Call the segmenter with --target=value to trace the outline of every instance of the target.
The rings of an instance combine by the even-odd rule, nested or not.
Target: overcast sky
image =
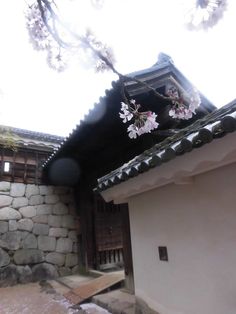
[[[79,20],[86,24],[91,26],[99,37],[113,47],[117,61],[116,67],[120,72],[127,73],[149,67],[155,63],[159,52],[165,52],[171,56],[179,70],[190,79],[196,87],[218,107],[222,106],[236,97],[235,79],[236,61],[235,29],[236,19],[236,0],[229,0],[228,9],[223,18],[217,26],[207,32],[189,32],[184,28],[183,23],[185,4],[194,0],[106,0],[102,10],[94,10],[90,4],[89,0],[71,0],[65,13],[67,20],[71,22]],[[75,126],[92,105],[104,94],[104,90],[110,87],[110,81],[117,78],[111,74],[95,74],[93,70],[77,64],[70,68],[65,73],[56,73],[47,66],[45,53],[34,51],[29,41],[23,12],[26,0],[0,0],[0,36],[1,40],[0,61],[0,124],[8,125],[38,131],[61,135],[67,135]],[[69,5],[74,6],[71,11]]]

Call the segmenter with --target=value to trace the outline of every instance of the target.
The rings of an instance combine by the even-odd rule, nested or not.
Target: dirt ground
[[[108,314],[110,313],[94,304],[85,304],[80,307],[74,306],[67,301],[63,296],[64,288],[59,285],[55,282],[45,282],[47,281],[39,283],[31,283],[12,287],[0,288],[0,314],[63,314],[67,313],[70,314]]]

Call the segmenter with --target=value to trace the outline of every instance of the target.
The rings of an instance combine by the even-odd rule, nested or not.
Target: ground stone
[[[32,231],[33,227],[34,224],[32,220],[28,218],[24,218],[24,219],[19,220],[17,226],[18,224],[18,229],[21,230],[26,231],[30,231],[28,232]]]
[[[17,219],[17,220],[21,218],[21,216],[19,212],[12,208],[8,207],[5,207],[0,209],[0,220],[12,220]]]
[[[47,254],[45,259],[48,263],[55,264],[59,266],[60,266],[64,265],[65,261],[65,255],[61,253],[53,252]]]
[[[69,215],[64,215],[66,216],[62,216],[62,227],[72,229],[76,228],[75,227],[75,221],[73,216]]]
[[[48,224],[48,215],[38,215],[40,216],[36,216],[32,218],[32,221],[36,223],[44,224]]]
[[[44,197],[40,195],[34,195],[30,197],[29,200],[29,205],[38,205],[43,204],[44,200]]]
[[[42,205],[38,205],[36,208],[37,215],[47,215],[52,213],[52,205],[46,204],[40,204]]]
[[[39,186],[40,195],[49,195],[53,194],[53,186]]]
[[[33,249],[23,249],[16,251],[13,257],[14,260],[16,264],[20,265],[35,264],[40,263],[44,261],[43,253],[41,250]]]
[[[49,226],[45,224],[41,224],[35,223],[33,229],[33,233],[37,235],[48,235],[49,231]]]
[[[26,186],[22,183],[12,183],[11,186],[10,191],[10,195],[14,197],[23,197],[25,193],[25,190]]]
[[[27,265],[25,266],[17,266],[18,278],[18,282],[24,284],[22,283],[27,283],[32,281],[32,273],[31,268]]]
[[[48,220],[48,222],[49,226],[54,227],[61,227],[62,217],[60,216],[53,215],[49,215]]]
[[[49,236],[60,237],[66,237],[68,232],[68,230],[64,228],[50,228],[49,231]]]
[[[16,208],[24,207],[28,205],[28,199],[25,197],[18,197],[13,199],[12,207],[18,209]]]
[[[76,254],[67,254],[66,257],[65,266],[68,267],[72,267],[78,264],[78,255]]]
[[[56,204],[59,200],[59,196],[57,195],[46,195],[45,198],[45,203],[48,204]]]
[[[67,238],[60,238],[57,240],[56,251],[56,252],[65,253],[71,253],[72,251],[72,247],[73,243],[71,239]]]
[[[10,263],[10,258],[9,256],[4,250],[0,248],[0,268],[6,266]]]
[[[31,218],[35,216],[36,216],[36,210],[35,206],[25,206],[27,207],[23,207],[19,209],[19,211],[22,215],[23,217],[27,218]]]
[[[11,232],[7,232],[4,234],[0,236],[0,239],[7,243],[9,251],[10,250],[16,250],[20,248],[20,244],[21,240],[20,233],[19,235],[18,231],[13,231]]]
[[[36,236],[30,233],[31,234],[28,234],[25,238],[22,243],[23,244],[23,248],[26,249],[36,249],[38,245],[37,239]]]
[[[39,193],[39,187],[36,185],[32,184],[28,184],[26,188],[26,192],[25,193],[27,198],[29,198],[34,195],[38,195]]]
[[[36,265],[32,268],[33,280],[33,281],[37,281],[41,280],[50,279],[57,277],[58,277],[58,273],[56,269],[53,265],[45,263],[41,263],[43,264]]]
[[[16,220],[9,220],[9,231],[16,231],[18,229],[18,225]]]
[[[6,207],[10,205],[11,205],[13,198],[11,196],[5,195],[0,195],[0,208],[2,207]]]
[[[60,267],[59,270],[59,275],[62,277],[71,275],[72,273],[71,269],[67,267]]]
[[[42,236],[42,235],[38,237],[38,248],[44,251],[55,251],[56,245],[56,238],[54,237]]]
[[[2,221],[0,221],[0,233],[4,233],[8,231],[8,222]]]
[[[53,214],[58,215],[63,215],[68,214],[68,208],[65,204],[61,203],[56,203],[58,204],[53,205],[53,209],[52,210]]]

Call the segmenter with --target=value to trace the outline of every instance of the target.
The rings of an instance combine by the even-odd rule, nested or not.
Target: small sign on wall
[[[167,247],[165,246],[160,246],[158,247],[159,255],[159,259],[162,261],[168,261],[168,254]]]

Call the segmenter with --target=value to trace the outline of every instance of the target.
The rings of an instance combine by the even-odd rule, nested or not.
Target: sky
[[[103,9],[95,10],[89,0],[59,0],[67,4],[63,9],[65,20],[79,30],[85,25],[89,26],[102,41],[107,43],[113,48],[117,62],[115,67],[122,73],[128,73],[149,67],[156,62],[159,52],[164,52],[171,56],[176,66],[204,95],[218,107],[225,105],[236,97],[235,79],[236,67],[236,48],[234,32],[236,28],[236,0],[228,0],[228,8],[223,17],[216,26],[207,31],[188,31],[183,25],[186,9],[195,1],[191,0],[104,0]],[[111,81],[118,79],[113,73],[97,74],[90,68],[81,63],[76,63],[63,73],[57,73],[48,67],[45,53],[34,50],[30,42],[25,24],[24,10],[26,6],[27,0],[0,0],[0,36],[1,40],[0,61],[0,124],[65,136],[72,131],[86,113],[104,94],[105,89],[111,88]]]

